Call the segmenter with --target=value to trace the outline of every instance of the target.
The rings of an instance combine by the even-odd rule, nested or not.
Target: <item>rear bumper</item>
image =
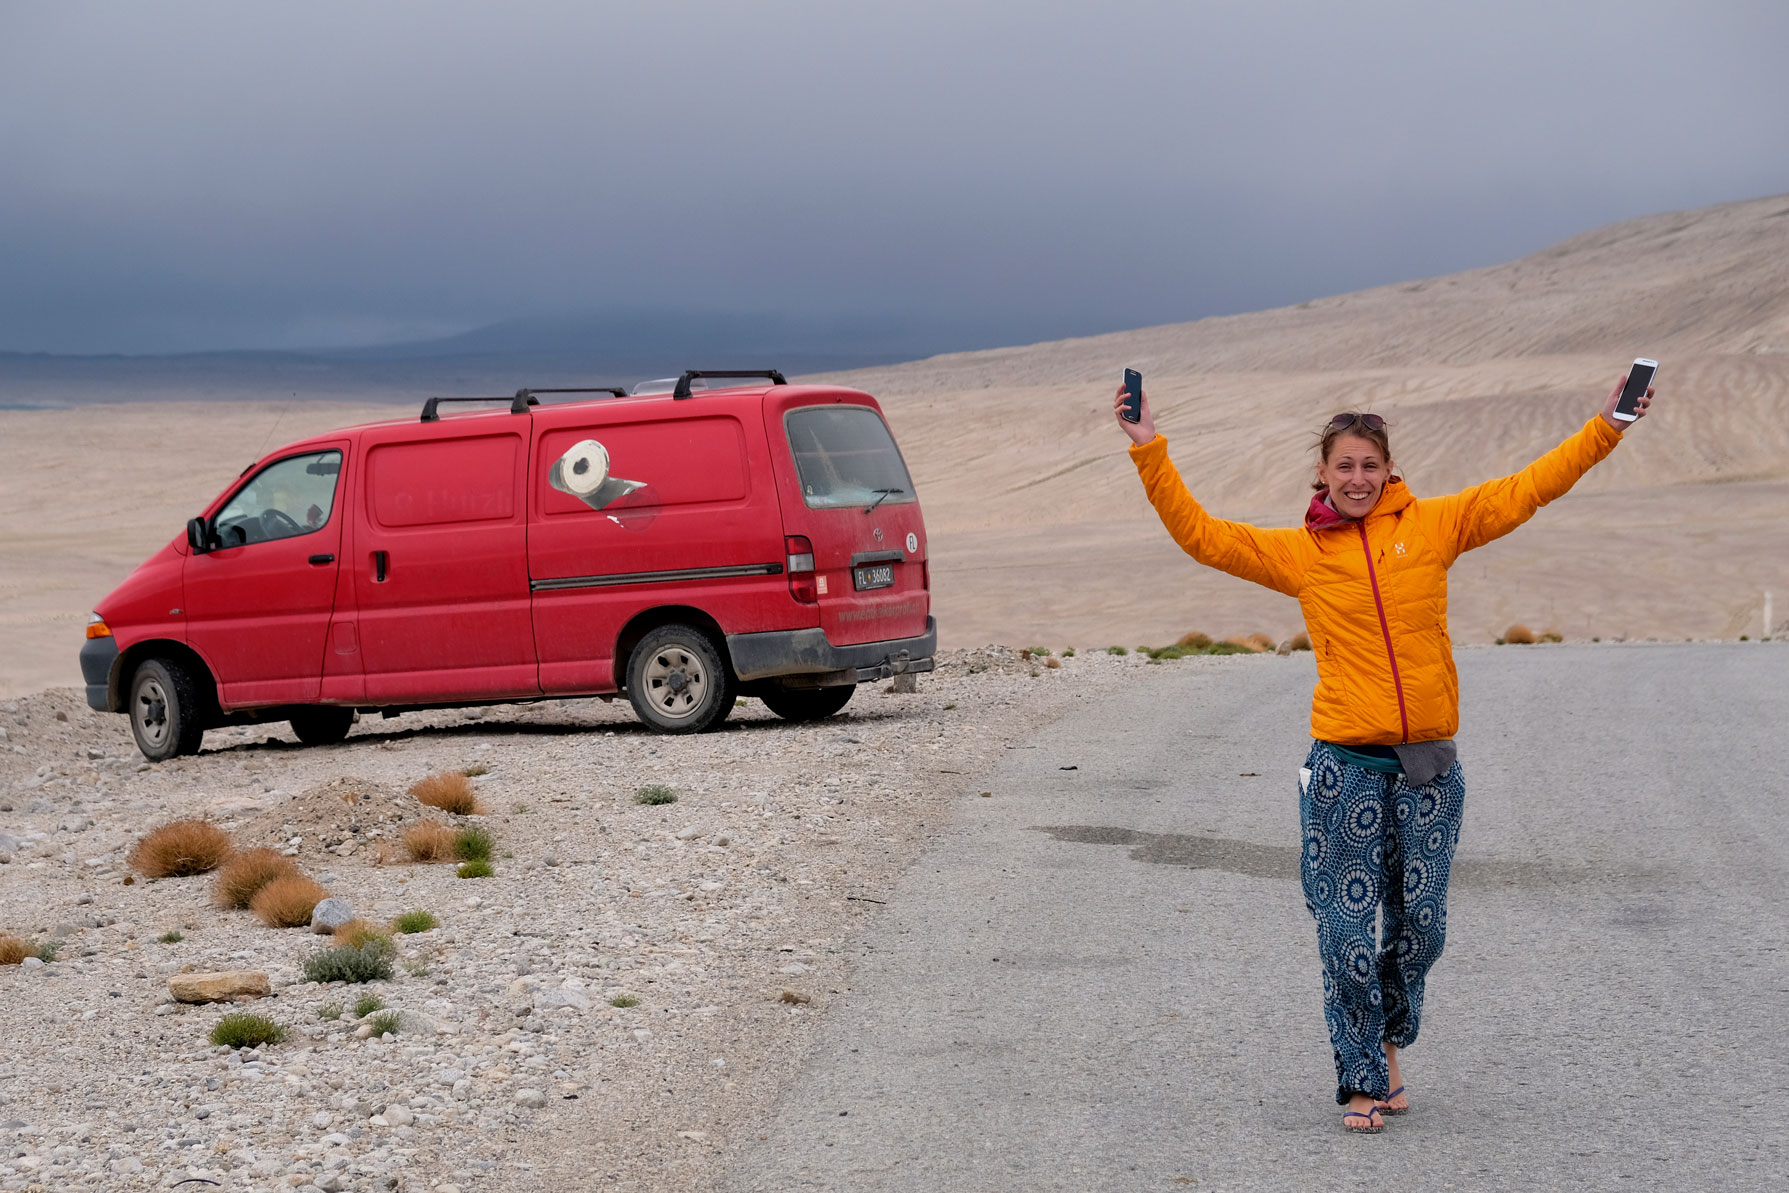
[[[97,711],[113,711],[110,701],[110,679],[113,667],[120,654],[115,638],[107,637],[87,639],[80,651],[80,664],[86,688],[86,697],[89,707]]]
[[[925,633],[915,637],[842,646],[831,645],[820,628],[731,635],[726,640],[735,672],[742,681],[781,677],[793,677],[803,686],[821,687],[872,681],[902,673],[932,671],[937,637],[935,620],[928,615]]]

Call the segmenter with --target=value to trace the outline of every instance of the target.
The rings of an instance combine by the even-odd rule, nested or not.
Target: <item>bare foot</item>
[[[1407,1111],[1410,1105],[1409,1100],[1404,1091],[1404,1085],[1398,1062],[1398,1047],[1387,1042],[1384,1046],[1389,1074],[1389,1088],[1396,1093],[1386,1100],[1377,1101],[1375,1105],[1380,1110],[1395,1114]]]
[[[1359,1133],[1377,1133],[1383,1129],[1384,1123],[1378,1106],[1370,1095],[1357,1093],[1351,1096],[1342,1122],[1346,1129]]]

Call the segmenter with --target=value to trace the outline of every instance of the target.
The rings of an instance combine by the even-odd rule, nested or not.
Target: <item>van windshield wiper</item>
[[[879,488],[871,491],[879,494],[875,502],[865,509],[866,514],[870,513],[891,496],[905,493],[903,488]]]

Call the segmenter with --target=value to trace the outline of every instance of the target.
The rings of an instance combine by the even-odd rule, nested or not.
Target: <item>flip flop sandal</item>
[[[1373,1126],[1373,1118],[1376,1113],[1383,1114],[1376,1106],[1371,1110],[1365,1112],[1351,1111],[1347,1112],[1342,1116],[1344,1128],[1351,1132],[1365,1134],[1379,1133],[1384,1130],[1383,1122]],[[1366,1125],[1362,1126],[1350,1124],[1349,1119],[1359,1119],[1366,1120]]]
[[[1409,1112],[1410,1107],[1394,1108],[1388,1104],[1391,1099],[1398,1096],[1404,1092],[1405,1087],[1401,1085],[1395,1090],[1391,1092],[1385,1100],[1375,1102],[1375,1108],[1384,1116],[1390,1116],[1401,1115]]]

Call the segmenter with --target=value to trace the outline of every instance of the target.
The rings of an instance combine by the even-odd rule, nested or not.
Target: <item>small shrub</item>
[[[1524,625],[1517,624],[1509,627],[1502,637],[1502,642],[1510,644],[1533,644],[1536,640],[1534,632]]]
[[[1109,655],[1122,657],[1129,655],[1129,650],[1123,646],[1114,645],[1106,648],[1106,653]]]
[[[317,904],[327,897],[327,892],[316,882],[296,871],[274,879],[263,887],[250,902],[250,909],[261,922],[270,927],[281,928],[307,927]]]
[[[32,954],[41,961],[48,963],[55,962],[58,958],[62,944],[58,941],[45,941],[40,943],[32,950]]]
[[[417,978],[428,976],[432,970],[427,958],[417,958],[404,962],[405,971],[411,976]]]
[[[233,856],[219,869],[212,897],[217,906],[239,910],[248,908],[256,894],[274,879],[297,872],[297,867],[291,859],[270,848],[254,848]]]
[[[458,867],[457,874],[461,879],[485,878],[494,876],[494,870],[488,860],[479,859],[465,862]]]
[[[20,965],[27,956],[34,955],[32,949],[20,938],[11,934],[0,934],[0,965]]]
[[[1045,659],[1044,666],[1048,669],[1060,669],[1061,663],[1059,659],[1052,657]]]
[[[1600,643],[1600,637],[1593,637],[1592,640],[1593,643]]]
[[[1021,651],[1021,656],[1025,658],[1047,658],[1051,657],[1052,653],[1048,648],[1037,646],[1033,646],[1024,651]]]
[[[957,706],[956,702],[949,702],[942,706],[942,711],[949,711],[954,710]]]
[[[1543,630],[1539,636],[1540,641],[1546,643],[1559,643],[1563,641],[1563,637],[1562,633],[1554,629],[1550,629]]]
[[[354,1003],[353,1012],[355,1018],[363,1018],[375,1012],[385,1010],[385,1004],[379,996],[370,991],[359,996]]]
[[[1313,647],[1308,634],[1304,632],[1296,633],[1290,640],[1289,647],[1291,651],[1311,651]]]
[[[482,776],[490,773],[490,769],[487,765],[480,763],[476,763],[461,769],[459,773],[468,778],[473,778]]]
[[[257,1014],[238,1012],[225,1015],[211,1030],[209,1037],[211,1044],[233,1048],[251,1048],[283,1041],[287,1037],[284,1029],[270,1019]]]
[[[1191,632],[1184,635],[1175,642],[1175,646],[1200,650],[1213,646],[1213,639],[1208,635],[1201,632]]]
[[[391,934],[381,930],[362,918],[356,918],[337,927],[332,934],[332,941],[338,946],[359,948],[371,941],[383,948],[390,948],[392,944]]]
[[[368,1021],[372,1029],[372,1037],[377,1038],[388,1034],[395,1035],[399,1032],[400,1018],[399,1012],[394,1011],[382,1011]]]
[[[182,877],[204,873],[216,868],[232,851],[232,840],[221,828],[202,820],[181,820],[160,826],[138,841],[128,856],[128,864],[139,873],[151,878]]]
[[[337,946],[316,953],[300,962],[306,981],[320,983],[338,981],[352,983],[390,980],[393,974],[389,947],[373,940],[359,947]]]
[[[437,808],[455,815],[469,815],[483,811],[477,800],[470,779],[460,772],[443,772],[423,778],[410,788],[410,793],[424,805]]]
[[[184,938],[183,933],[177,930],[172,930],[165,933],[158,938],[159,943],[168,944],[173,944],[181,942]]]
[[[626,994],[619,994],[609,1000],[609,1006],[620,1008],[630,1008],[639,1005],[640,1001],[637,997]]]
[[[415,934],[429,931],[439,926],[439,921],[433,914],[425,910],[418,910],[400,914],[393,923],[397,931],[404,934]]]
[[[461,861],[489,861],[494,849],[494,841],[490,833],[481,826],[468,826],[459,830],[454,839],[454,853]]]
[[[317,1013],[318,1019],[326,1021],[339,1021],[342,1017],[345,1010],[340,1002],[330,1002],[319,1008]]]
[[[1749,641],[1749,635],[1741,635],[1738,641],[1744,642]]]
[[[1069,647],[1063,650],[1061,654],[1062,659],[1071,658],[1075,656],[1075,648]]]
[[[403,830],[402,839],[406,853],[413,862],[425,863],[446,860],[452,856],[456,835],[451,826],[432,820],[422,820],[408,826]]]
[[[1277,649],[1277,644],[1273,638],[1265,634],[1257,633],[1246,636],[1241,643],[1258,653],[1265,652],[1271,652]]]
[[[676,802],[678,797],[670,787],[662,784],[649,784],[637,788],[634,797],[635,803],[651,806],[668,804]]]

